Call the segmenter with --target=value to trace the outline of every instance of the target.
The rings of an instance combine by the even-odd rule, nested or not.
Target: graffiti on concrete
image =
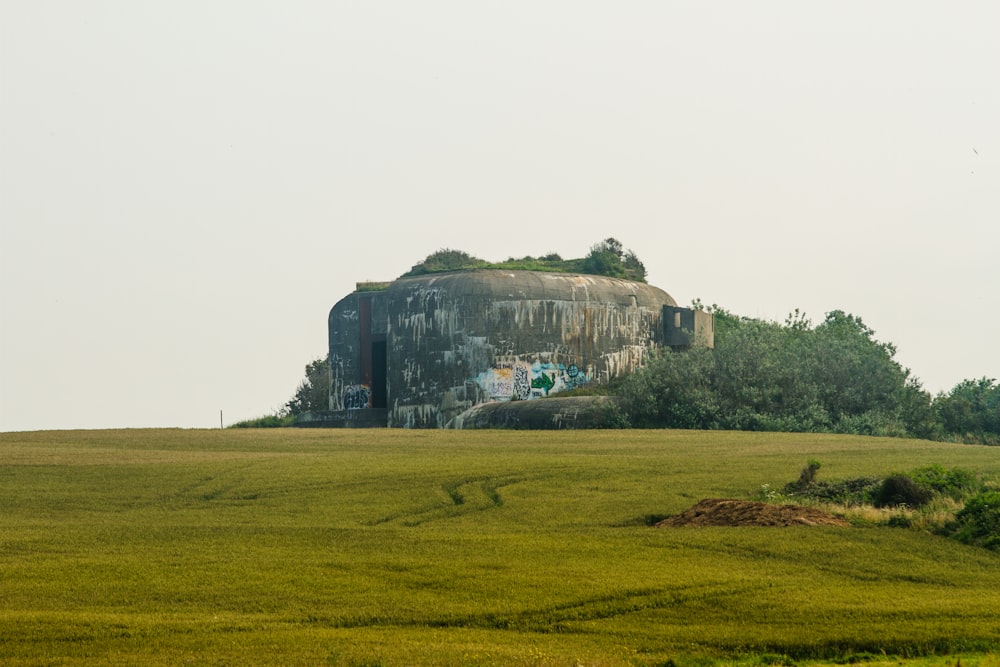
[[[361,409],[368,408],[370,404],[370,388],[366,385],[350,385],[345,388],[343,396],[343,401],[344,409]]]
[[[529,378],[529,369],[521,364],[514,367],[513,392],[512,398],[519,400],[527,400],[532,397],[531,386],[531,381]]]
[[[536,389],[541,390],[542,393],[547,395],[555,386],[555,380],[551,374],[544,373],[540,373],[532,379],[531,384],[532,389]]]
[[[498,363],[493,367],[481,373],[473,379],[492,400],[526,400],[547,396],[551,394],[581,386],[590,381],[591,377],[575,364],[568,365],[537,361],[530,364],[526,362]]]
[[[588,378],[580,372],[579,368],[575,364],[571,364],[566,368],[567,378],[568,378],[567,383],[574,387],[584,384],[588,381]]]
[[[514,368],[513,364],[498,364],[498,365],[479,374],[474,380],[481,387],[491,400],[504,400],[509,399],[513,396],[514,386],[513,382],[514,374]]]
[[[565,364],[542,363],[536,362],[531,367],[533,380],[532,385],[537,396],[544,396],[554,393],[582,386],[587,383],[590,379],[586,373],[582,372],[576,364],[563,365]]]

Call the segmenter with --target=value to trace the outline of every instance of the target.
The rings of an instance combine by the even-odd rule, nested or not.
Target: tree
[[[626,251],[617,239],[611,237],[591,247],[590,254],[583,260],[582,267],[583,272],[589,274],[623,278],[639,282],[645,282],[646,276],[646,270],[643,264],[631,250]]]
[[[858,317],[838,310],[828,313],[822,324],[804,332],[803,370],[817,393],[818,403],[827,415],[828,431],[872,435],[901,436],[907,434],[906,419],[914,420],[919,416],[919,400],[929,398],[919,392],[919,384],[893,358],[896,351],[892,344],[878,341],[869,327]],[[904,415],[904,400],[909,402]]]
[[[783,324],[733,315],[715,306],[709,308],[715,316],[715,349],[693,349],[680,353],[666,353],[622,382],[622,412],[634,426],[778,431],[835,432],[880,435],[906,435],[910,426],[922,434],[934,431],[928,396],[894,359],[895,347],[875,340],[873,331],[857,317],[833,310],[820,325],[813,327],[805,315],[796,311]]]
[[[720,399],[716,385],[715,360],[712,350],[704,347],[694,347],[682,353],[664,349],[646,366],[627,378],[619,388],[622,411],[628,424],[637,428],[650,428],[655,427],[707,429],[720,428]]]
[[[644,264],[640,261],[638,257],[632,250],[628,250],[623,257],[623,263],[627,276],[632,280],[639,282],[645,282],[647,273]]]
[[[293,416],[308,412],[325,410],[329,409],[329,394],[332,382],[332,371],[328,359],[325,357],[316,359],[305,366],[305,378],[300,382],[292,399],[287,402],[285,406],[288,413]]]
[[[933,406],[931,395],[923,389],[919,381],[913,377],[908,377],[900,397],[900,418],[908,435],[918,438],[927,439],[941,439],[942,430]]]
[[[977,380],[965,379],[957,385],[947,394],[938,397],[933,403],[944,432],[963,439],[994,444],[1000,443],[1000,387],[995,380],[983,377]]]
[[[724,428],[744,430],[799,431],[827,430],[830,417],[820,401],[819,392],[811,372],[813,354],[810,345],[810,329],[798,323],[788,326],[753,318],[737,317],[723,312],[716,315],[715,371],[721,409],[724,416]]]

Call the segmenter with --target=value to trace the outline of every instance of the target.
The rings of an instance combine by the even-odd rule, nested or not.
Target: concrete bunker
[[[462,413],[482,403],[539,399],[594,382],[606,382],[635,371],[660,344],[681,348],[695,344],[713,345],[712,315],[679,306],[667,292],[645,283],[594,275],[496,269],[478,269],[401,278],[389,283],[358,283],[356,290],[333,305],[328,318],[329,349],[332,377],[328,411],[302,415],[297,426],[379,426],[417,428],[451,427]]]

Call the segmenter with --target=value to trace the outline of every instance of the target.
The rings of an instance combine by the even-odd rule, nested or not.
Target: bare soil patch
[[[728,499],[704,499],[682,513],[660,521],[655,527],[761,526],[774,527],[803,526],[849,526],[848,522],[841,518],[815,508],[791,505],[779,505],[760,502]]]

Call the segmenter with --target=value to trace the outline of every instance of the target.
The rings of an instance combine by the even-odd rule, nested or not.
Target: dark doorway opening
[[[387,346],[385,340],[374,340],[371,345],[371,408],[387,408]]]

